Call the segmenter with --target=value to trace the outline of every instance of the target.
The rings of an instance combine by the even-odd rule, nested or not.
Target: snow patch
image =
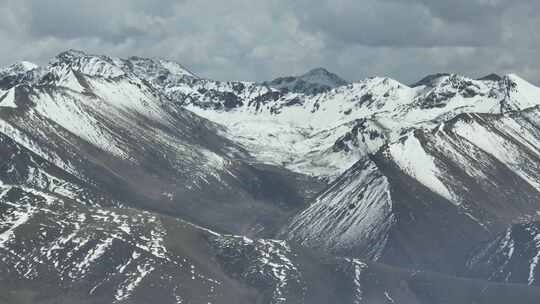
[[[2,97],[0,94],[0,107],[4,107],[15,108],[19,107],[15,104],[15,89],[17,88],[10,88]]]
[[[436,193],[442,196],[452,202],[454,202],[453,196],[448,189],[440,179],[442,175],[441,171],[437,167],[435,163],[435,158],[426,152],[418,138],[412,134],[401,140],[390,145],[388,152],[401,169],[410,176],[415,178],[424,185]]]

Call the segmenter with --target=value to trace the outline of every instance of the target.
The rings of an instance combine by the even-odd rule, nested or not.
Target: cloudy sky
[[[314,67],[322,66],[352,81],[370,76],[389,76],[406,83],[412,82],[429,73],[453,72],[477,77],[491,72],[504,73],[513,72],[540,85],[540,1],[532,0],[226,0],[0,0],[0,65],[7,65],[19,60],[28,60],[43,64],[59,52],[71,48],[80,49],[89,52],[123,57],[132,55],[169,58],[180,62],[201,76],[219,79],[264,80],[283,75],[299,74]]]

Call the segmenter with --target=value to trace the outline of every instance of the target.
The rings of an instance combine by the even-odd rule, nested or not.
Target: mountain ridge
[[[474,79],[454,74],[430,76],[417,86],[408,86],[390,78],[376,77],[349,83],[322,68],[282,80],[281,86],[252,82],[218,81],[199,77],[181,65],[166,60],[131,57],[124,59],[69,50],[52,59],[46,68],[23,63],[0,78],[0,276],[8,302],[141,303],[158,299],[165,303],[193,302],[232,303],[445,303],[507,303],[510,298],[521,303],[535,303],[538,297],[536,228],[540,205],[540,89],[515,75]],[[508,255],[510,242],[526,255]],[[527,239],[518,239],[524,230],[532,232]]]

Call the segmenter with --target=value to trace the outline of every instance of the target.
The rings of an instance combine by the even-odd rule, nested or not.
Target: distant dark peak
[[[136,56],[131,56],[127,58],[130,60],[139,60],[143,61],[150,60],[150,59],[146,57],[142,57],[138,56],[134,55]]]
[[[88,56],[88,54],[80,50],[73,49],[69,49],[69,50],[63,52],[57,55],[57,57],[63,59],[67,59],[83,57]]]
[[[263,83],[278,90],[295,92],[307,94],[316,94],[334,89],[334,88],[348,84],[349,83],[337,75],[323,68],[319,67],[311,70],[304,74],[299,76],[292,76],[280,77],[268,82]]]
[[[499,81],[503,79],[501,76],[495,73],[492,73],[490,74],[480,78],[478,78],[478,80],[489,81]]]
[[[128,61],[141,62],[156,63],[157,60],[151,58],[145,57],[135,56],[131,56],[127,58]]]
[[[317,68],[315,68],[300,76],[298,78],[311,83],[315,83],[332,86],[339,86],[349,83],[336,74],[328,71],[327,69],[320,67]]]
[[[327,73],[332,73],[330,72],[325,68],[323,67],[317,67],[312,69],[307,73],[320,73],[318,72]]]
[[[434,84],[435,80],[439,79],[442,77],[451,76],[451,74],[449,73],[435,73],[437,74],[432,74],[427,76],[423,78],[419,81],[411,85],[411,87],[416,87],[424,85],[427,86],[431,86]]]
[[[313,75],[336,75],[330,72],[326,69],[321,67],[317,67],[307,72],[301,76],[300,77],[304,76]]]

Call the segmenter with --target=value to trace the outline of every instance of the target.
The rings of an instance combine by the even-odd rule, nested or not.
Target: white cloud
[[[53,1],[31,0],[4,0],[0,5],[0,37],[2,44],[0,51],[0,64],[4,65],[23,59],[45,64],[50,57],[68,48],[79,48],[89,52],[123,56],[132,55],[169,58],[179,61],[201,75],[219,79],[241,79],[262,80],[288,74],[297,74],[316,66],[323,66],[349,79],[357,79],[374,75],[390,76],[405,82],[413,82],[428,73],[449,71],[475,76],[490,72],[515,72],[533,81],[540,82],[540,64],[536,59],[540,43],[540,35],[537,29],[540,25],[539,2],[534,0],[501,1],[496,0],[323,0],[315,2],[311,0],[239,0],[221,1],[207,0],[161,1],[139,0],[58,0]]]

